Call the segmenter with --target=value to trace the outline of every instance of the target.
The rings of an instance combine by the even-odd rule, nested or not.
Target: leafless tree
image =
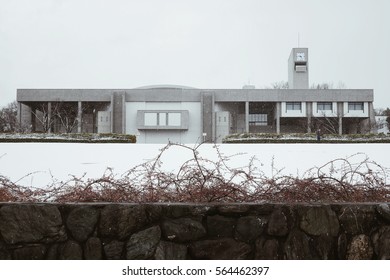
[[[288,89],[289,87],[289,85],[287,81],[279,81],[271,83],[271,86],[266,86],[265,89]]]
[[[78,126],[78,122],[79,122],[77,117],[78,113],[78,107],[73,104],[73,103],[62,102],[58,102],[56,103],[55,104],[55,110],[53,111],[55,118],[56,118],[60,121],[61,125],[61,126],[65,131],[66,133],[70,133],[74,131],[74,129]]]
[[[17,102],[16,101],[9,103],[7,106],[3,107],[0,111],[0,132],[13,132],[17,131],[19,127],[17,119]]]
[[[314,83],[309,87],[312,89],[346,89],[347,87],[345,83],[341,81],[339,81],[335,87],[333,83],[334,82],[329,82],[317,83],[319,84]]]
[[[323,112],[321,117],[314,117],[315,122],[318,127],[316,128],[320,128],[326,133],[333,134],[337,134],[339,133],[339,129],[340,119],[342,116],[342,115],[338,113],[337,116],[332,117],[328,116],[325,112]]]
[[[48,103],[44,102],[36,104],[33,108],[32,113],[34,115],[35,119],[40,125],[43,131],[43,132],[48,133],[52,127],[55,121],[54,115],[57,110],[57,106],[52,106],[51,110],[51,114],[49,114],[49,107]]]

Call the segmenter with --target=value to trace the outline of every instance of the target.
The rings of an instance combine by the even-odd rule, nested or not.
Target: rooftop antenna
[[[298,49],[300,46],[300,35],[298,31]]]

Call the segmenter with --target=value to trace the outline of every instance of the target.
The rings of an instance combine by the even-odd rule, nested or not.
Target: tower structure
[[[293,48],[290,54],[288,62],[288,83],[290,89],[309,89],[309,76],[308,69],[309,71],[308,58],[308,48]]]

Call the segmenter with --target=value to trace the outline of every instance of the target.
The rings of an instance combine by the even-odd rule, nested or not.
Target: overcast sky
[[[390,107],[390,0],[303,0],[299,1],[285,0],[84,0],[0,0],[0,107],[16,100],[16,88],[133,88],[147,85],[164,84],[175,84],[203,88],[240,88],[249,82],[259,88],[265,87],[276,81],[287,80],[287,60],[292,47],[298,47],[298,33],[300,46],[309,48],[310,83],[332,82],[335,86],[341,81],[349,88],[365,88],[374,89],[375,107]]]

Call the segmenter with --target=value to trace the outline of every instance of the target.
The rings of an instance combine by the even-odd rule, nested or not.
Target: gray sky
[[[156,84],[177,84],[202,88],[240,88],[249,81],[258,88],[268,86],[273,82],[287,80],[287,61],[291,48],[298,46],[298,32],[300,36],[300,47],[309,47],[310,83],[333,82],[335,86],[341,81],[349,88],[365,88],[374,89],[375,107],[390,107],[390,0],[302,0],[298,1],[284,0],[106,0],[0,0],[0,107],[16,100],[16,88],[131,88]]]

